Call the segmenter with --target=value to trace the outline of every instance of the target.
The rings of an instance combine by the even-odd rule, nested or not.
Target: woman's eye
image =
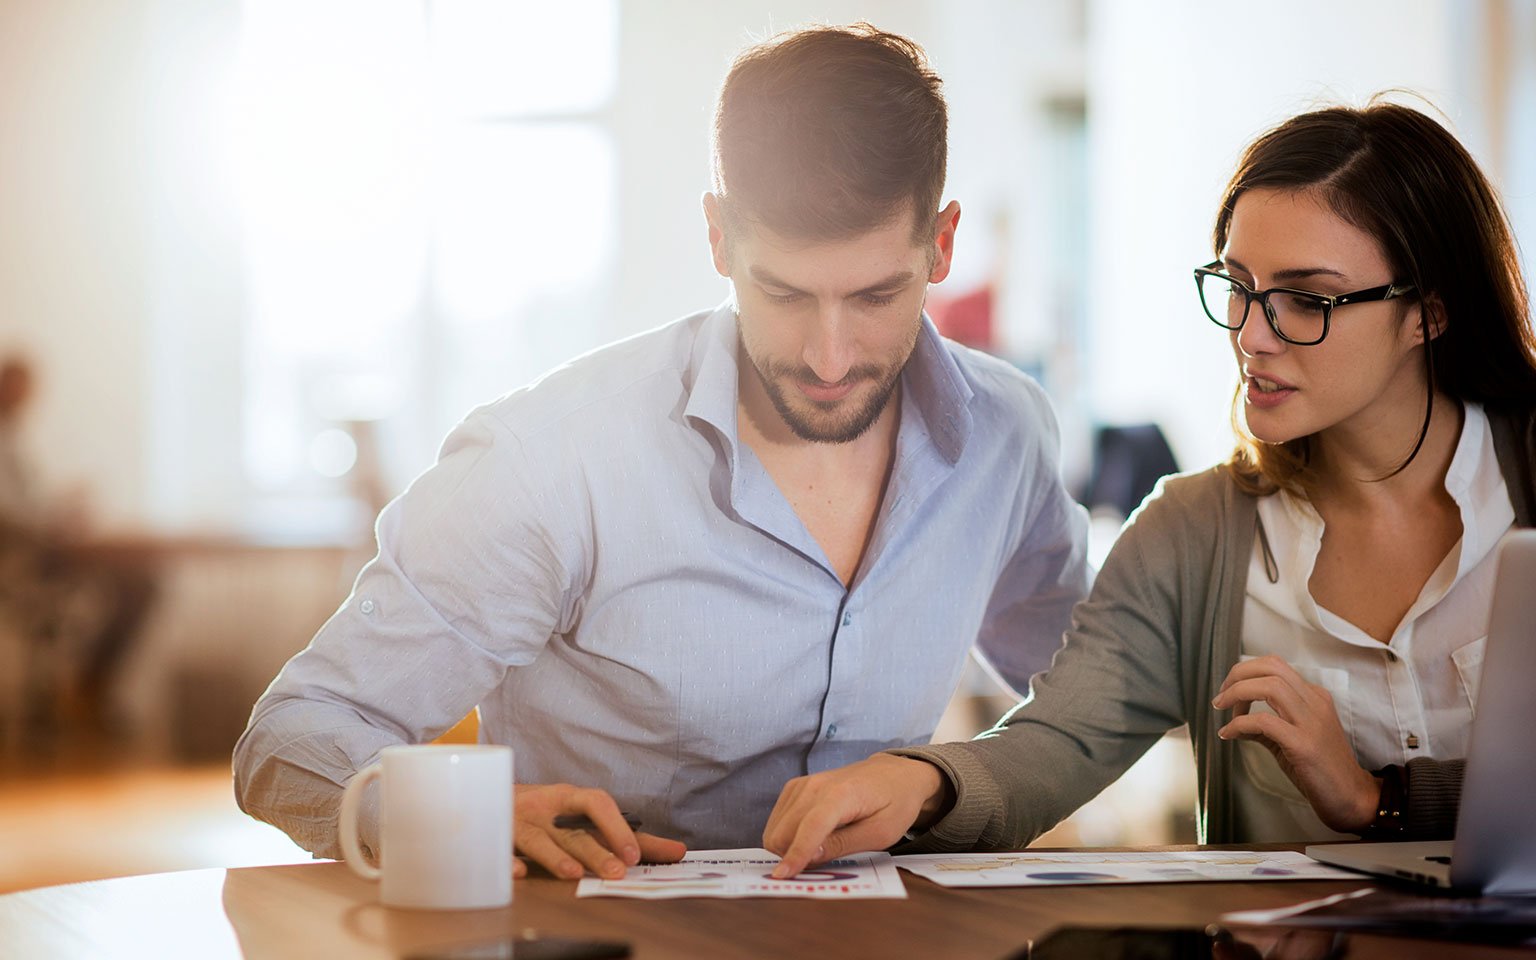
[[[1326,300],[1305,295],[1288,294],[1278,297],[1281,309],[1298,314],[1316,314],[1321,313],[1325,310]]]

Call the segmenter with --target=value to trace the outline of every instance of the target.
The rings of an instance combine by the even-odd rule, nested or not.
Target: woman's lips
[[[1245,397],[1248,404],[1265,410],[1279,405],[1298,391],[1295,387],[1257,375],[1247,375],[1245,379]]]

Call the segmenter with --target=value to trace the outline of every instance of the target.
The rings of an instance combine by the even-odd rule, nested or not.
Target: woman
[[[921,850],[1021,848],[1116,778],[1167,729],[1188,722],[1196,755],[1200,840],[1207,843],[1312,840],[1346,834],[1427,837],[1451,835],[1476,688],[1496,543],[1511,527],[1536,525],[1536,343],[1513,241],[1497,197],[1466,151],[1439,124],[1404,106],[1307,112],[1251,143],[1223,197],[1213,234],[1217,261],[1195,270],[1203,311],[1229,333],[1240,379],[1233,415],[1239,443],[1232,460],[1205,472],[1166,479],[1126,526],[1049,672],[1034,678],[1031,697],[976,741],[900,750],[788,784],[765,830],[765,846],[785,854],[781,870],[910,836]]]

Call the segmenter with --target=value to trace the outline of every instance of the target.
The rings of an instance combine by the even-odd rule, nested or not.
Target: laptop
[[[1429,842],[1378,842],[1308,845],[1305,854],[1323,863],[1432,886],[1495,895],[1536,895],[1536,717],[1536,529],[1510,532],[1500,544],[1484,659],[1454,840]]]

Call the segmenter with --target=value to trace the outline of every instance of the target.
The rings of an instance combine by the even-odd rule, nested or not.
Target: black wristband
[[[1381,778],[1381,788],[1373,821],[1362,834],[1362,839],[1381,840],[1400,839],[1406,832],[1407,784],[1404,768],[1398,765],[1390,765],[1372,772],[1373,776]]]

